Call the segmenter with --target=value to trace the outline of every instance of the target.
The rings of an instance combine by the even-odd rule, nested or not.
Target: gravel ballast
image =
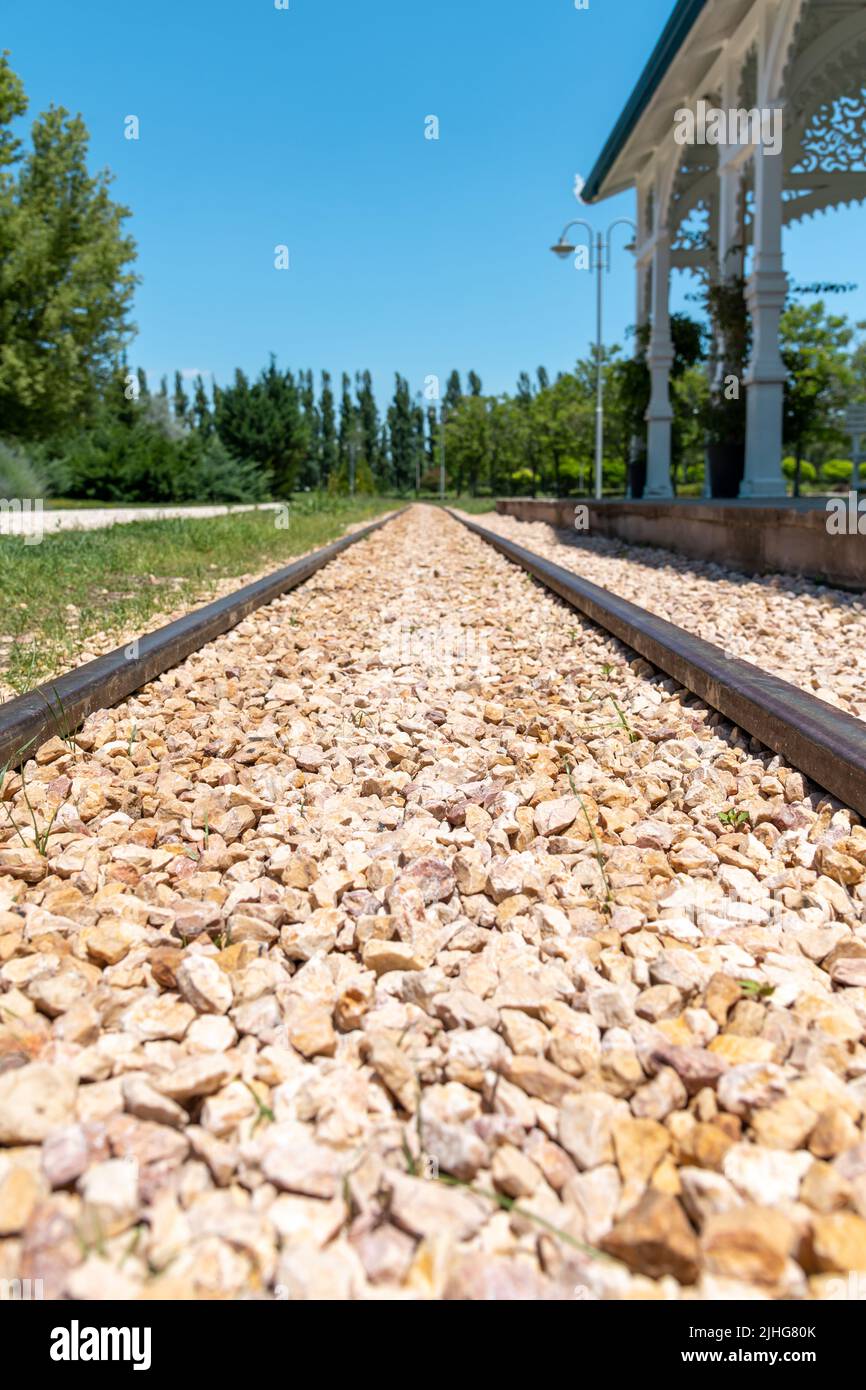
[[[42,1278],[47,1298],[506,1299],[834,1298],[866,1261],[866,939],[866,830],[846,811],[441,513],[417,507],[118,707],[89,718],[74,748],[55,738],[3,786],[0,822],[0,1278]]]
[[[569,534],[542,522],[525,522],[492,512],[473,520],[571,571],[721,647],[727,654],[753,663],[856,717],[866,718],[866,602],[863,595],[835,589],[795,575],[745,575],[714,563],[698,561],[660,548],[633,545],[580,532]]]

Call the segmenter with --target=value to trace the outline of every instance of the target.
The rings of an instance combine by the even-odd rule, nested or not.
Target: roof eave
[[[604,184],[614,164],[667,71],[706,5],[708,0],[678,0],[676,5],[628,101],[601,152],[581,192],[582,202],[592,203],[615,190],[603,191]]]

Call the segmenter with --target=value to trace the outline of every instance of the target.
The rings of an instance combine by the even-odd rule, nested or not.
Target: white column
[[[670,478],[672,411],[669,392],[669,376],[674,354],[670,333],[669,308],[670,238],[668,227],[658,227],[652,256],[651,331],[647,359],[651,377],[651,398],[645,417],[648,425],[646,498],[669,498],[673,496]]]
[[[745,472],[739,495],[744,498],[784,497],[786,493],[781,467],[783,387],[786,374],[779,347],[779,319],[784,304],[787,286],[782,257],[782,222],[783,158],[781,152],[772,155],[761,145],[754,152],[755,175],[754,269],[748,283],[746,295],[752,318],[753,342],[752,356],[746,377],[747,395],[747,426]]]

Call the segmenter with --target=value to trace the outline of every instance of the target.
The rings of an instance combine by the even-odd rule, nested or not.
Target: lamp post
[[[603,397],[602,330],[603,306],[603,269],[610,271],[611,255],[611,233],[617,225],[628,224],[637,236],[636,224],[630,218],[619,218],[612,222],[604,235],[600,232],[594,233],[590,224],[583,219],[574,219],[565,226],[557,243],[551,249],[560,259],[565,259],[577,251],[577,245],[565,240],[573,227],[580,226],[586,229],[589,255],[587,268],[596,273],[596,336],[595,340],[596,374],[595,445],[595,480],[594,493],[596,500],[601,500],[603,493],[603,424],[604,420]]]

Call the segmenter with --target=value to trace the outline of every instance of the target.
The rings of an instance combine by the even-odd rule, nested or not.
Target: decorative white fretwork
[[[792,169],[793,173],[830,172],[866,172],[866,87],[862,87],[857,95],[842,96],[823,102],[813,114],[801,138],[799,159]]]

